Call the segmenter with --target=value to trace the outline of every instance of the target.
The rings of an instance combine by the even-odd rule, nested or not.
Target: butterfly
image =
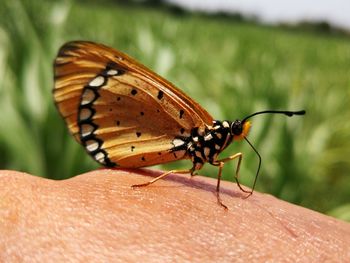
[[[216,120],[204,109],[200,105],[171,83],[127,55],[104,45],[85,41],[73,41],[65,44],[61,47],[54,62],[54,83],[53,97],[58,110],[62,116],[70,132],[94,160],[106,167],[113,167],[136,168],[171,162],[182,159],[191,159],[192,165],[191,169],[167,171],[149,182],[133,186],[139,187],[151,184],[171,173],[189,173],[193,176],[206,162],[218,167],[217,196],[218,203],[226,208],[221,201],[219,194],[221,174],[225,163],[231,160],[238,159],[235,178],[240,189],[252,195],[261,163],[260,155],[247,138],[251,124],[248,119],[259,114],[271,113],[284,114],[288,116],[305,114],[305,111],[276,111],[272,110],[257,112],[241,120],[229,121]],[[242,153],[237,153],[227,158],[219,159],[218,155],[230,144],[234,141],[243,139],[247,140],[259,157],[259,164],[252,190],[248,191],[242,188],[238,181],[239,170],[242,159]]]

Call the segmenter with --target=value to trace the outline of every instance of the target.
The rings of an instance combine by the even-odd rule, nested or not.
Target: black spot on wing
[[[182,119],[184,112],[185,111],[181,109],[179,113],[180,120],[181,119]]]
[[[160,101],[162,99],[164,94],[163,91],[159,91],[157,97]]]

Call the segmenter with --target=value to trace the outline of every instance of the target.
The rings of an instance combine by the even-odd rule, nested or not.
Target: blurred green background
[[[0,168],[17,170],[48,178],[64,179],[99,167],[70,136],[53,103],[51,92],[53,85],[52,63],[58,49],[64,42],[72,40],[88,40],[103,43],[121,50],[135,58],[175,84],[206,108],[217,119],[239,119],[255,111],[267,109],[307,110],[305,117],[261,116],[252,119],[253,125],[249,138],[262,155],[263,164],[256,190],[269,193],[288,201],[346,220],[350,221],[350,56],[350,37],[345,34],[300,27],[296,28],[264,26],[235,17],[184,12],[178,9],[154,6],[120,4],[116,1],[42,1],[6,0],[1,3],[0,18]],[[257,167],[257,156],[245,142],[236,142],[221,155],[226,156],[239,151],[245,153],[240,177],[245,185],[251,186]],[[225,165],[224,176],[225,180],[232,180],[235,163]],[[206,165],[199,174],[216,177],[217,168]],[[191,163],[182,161],[161,168],[189,168]]]

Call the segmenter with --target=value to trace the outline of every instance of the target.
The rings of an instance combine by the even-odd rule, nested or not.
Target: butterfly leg
[[[216,190],[217,200],[218,204],[220,205],[226,210],[228,209],[226,205],[222,203],[220,196],[220,185],[222,173],[223,165],[224,167],[224,162],[220,161],[218,161],[212,164],[219,167],[218,177]]]
[[[217,187],[217,192],[219,192],[221,175],[222,171],[223,165],[227,162],[238,158],[238,161],[235,174],[235,178],[237,185],[240,189],[242,191],[249,194],[243,198],[245,198],[249,197],[252,193],[252,191],[248,191],[244,189],[243,188],[240,183],[239,180],[239,173],[243,155],[242,153],[237,153],[229,157],[215,161],[213,164],[214,165],[219,166],[218,182]]]
[[[196,170],[193,168],[189,171],[191,171],[190,176],[191,174],[191,179],[195,176],[199,175],[198,174],[197,172],[193,172]]]
[[[192,167],[191,169],[181,170],[172,170],[164,173],[157,177],[153,179],[148,182],[141,184],[132,185],[132,188],[140,187],[144,187],[154,183],[155,182],[172,173],[182,173],[180,174],[187,173],[191,173],[192,175],[193,169]]]
[[[238,161],[235,174],[235,179],[237,184],[241,191],[242,191],[249,194],[245,197],[245,198],[249,197],[252,193],[252,191],[248,191],[244,189],[243,188],[240,183],[239,180],[239,173],[242,160],[243,156],[243,154],[241,153],[237,153],[231,156],[217,161],[218,162],[224,162],[224,163],[235,159],[238,158]]]

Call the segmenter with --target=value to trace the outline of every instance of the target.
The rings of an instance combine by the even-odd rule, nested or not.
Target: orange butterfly
[[[221,121],[215,120],[201,106],[172,84],[125,54],[121,52],[100,44],[82,41],[68,42],[60,48],[54,64],[55,87],[53,93],[55,102],[70,131],[75,138],[98,163],[110,167],[141,167],[164,163],[182,159],[191,159],[193,165],[192,169],[168,171],[147,183],[134,186],[143,186],[148,185],[171,173],[191,173],[202,168],[203,164],[207,162],[219,167],[217,190],[218,202],[226,208],[219,199],[219,192],[221,173],[225,162],[238,158],[238,165],[236,171],[236,180],[241,190],[250,194],[253,192],[258,172],[251,191],[243,190],[239,183],[238,175],[242,154],[238,153],[228,158],[218,160],[218,155],[234,140],[246,139],[250,126],[249,118],[257,114],[270,113],[281,113],[289,116],[305,114],[305,111],[264,111],[255,113],[242,120],[230,121]],[[259,156],[259,171],[261,159],[254,147],[248,142]]]

